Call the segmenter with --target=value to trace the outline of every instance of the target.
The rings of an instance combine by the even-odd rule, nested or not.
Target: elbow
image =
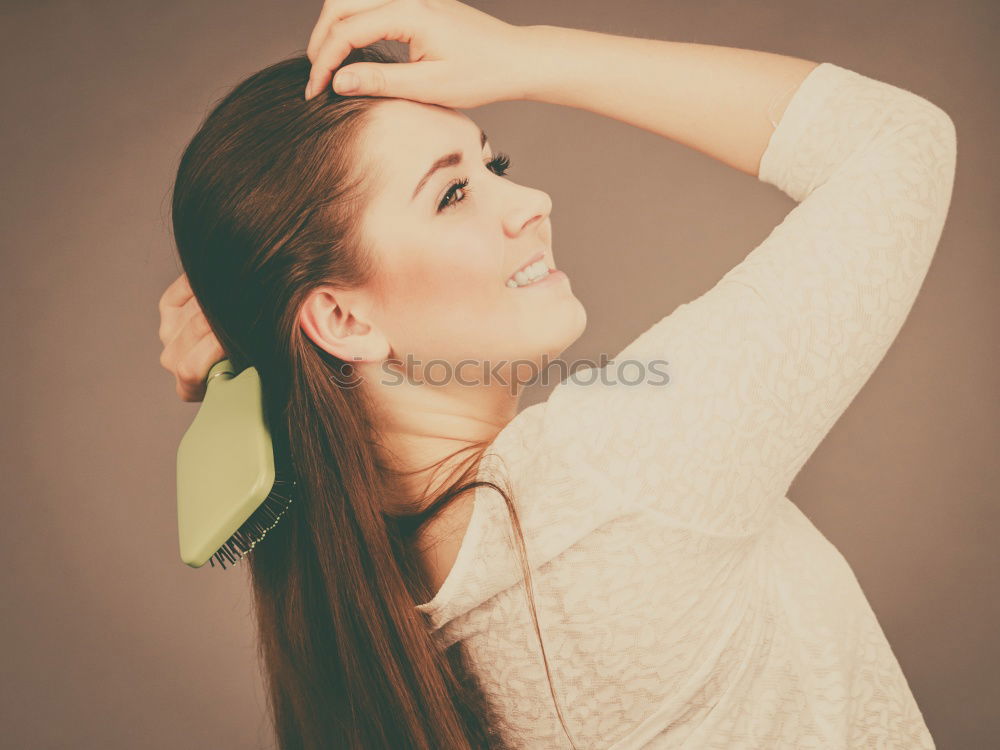
[[[910,132],[914,139],[910,141],[911,155],[909,162],[915,169],[915,174],[918,178],[915,183],[923,186],[917,200],[927,208],[925,229],[929,232],[927,243],[932,255],[935,250],[950,209],[957,163],[957,135],[954,121],[944,109],[920,97],[916,97],[920,104],[910,126]],[[918,145],[919,149],[913,149],[914,144]]]
[[[955,124],[949,114],[939,106],[920,96],[911,93],[902,120],[905,124],[903,128],[907,135],[903,140],[907,145],[904,149],[909,153],[903,160],[920,175],[919,180],[930,192],[930,202],[939,208],[942,220],[950,205],[957,163],[957,136]]]
[[[929,154],[939,166],[939,176],[945,173],[949,175],[947,192],[950,194],[957,158],[957,134],[955,125],[949,114],[939,106],[920,96],[913,95],[915,103],[914,126],[922,130],[922,142],[926,143]]]
[[[936,105],[929,103],[930,107],[929,124],[937,149],[937,154],[944,164],[947,172],[954,176],[957,159],[957,134],[955,125],[952,119],[945,110]]]
[[[936,105],[931,105],[932,109],[928,126],[931,131],[931,141],[935,159],[937,187],[944,213],[947,213],[951,201],[957,164],[957,134],[955,125],[951,117],[942,109]]]

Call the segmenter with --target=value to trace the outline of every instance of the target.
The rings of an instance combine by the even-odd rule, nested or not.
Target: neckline
[[[474,488],[473,505],[469,520],[453,564],[440,588],[429,601],[415,605],[417,610],[429,616],[436,621],[438,616],[453,599],[454,593],[468,574],[472,564],[472,559],[478,549],[486,528],[485,515],[487,511],[485,493],[496,494],[494,489],[484,486]],[[488,466],[493,456],[499,456],[501,452],[496,449],[516,432],[513,427],[523,422],[523,415],[546,404],[542,401],[521,410],[501,429],[486,448],[477,471],[475,481],[484,481],[487,477]],[[434,630],[441,626],[435,623]]]

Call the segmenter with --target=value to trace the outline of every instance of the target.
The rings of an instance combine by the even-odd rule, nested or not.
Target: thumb
[[[355,63],[341,68],[334,77],[333,86],[335,93],[343,95],[362,95],[401,98],[425,101],[430,97],[433,85],[431,74],[434,63],[426,61],[413,63]]]

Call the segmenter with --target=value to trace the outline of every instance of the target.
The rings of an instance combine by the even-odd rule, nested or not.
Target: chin
[[[575,324],[571,330],[569,342],[566,344],[566,348],[576,341],[582,335],[586,328],[588,320],[586,309],[582,303],[574,297],[578,313],[575,318]]]
[[[578,340],[586,329],[587,321],[587,314],[583,305],[577,299],[576,304],[576,312],[565,326],[561,329],[560,334],[556,337],[557,345],[547,352],[548,356],[553,359],[558,357]]]

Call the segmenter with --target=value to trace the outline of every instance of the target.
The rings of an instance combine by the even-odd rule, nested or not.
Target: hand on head
[[[307,56],[313,64],[305,96],[309,100],[333,82],[333,90],[340,95],[362,95],[401,98],[455,108],[471,108],[498,101],[520,98],[527,47],[526,27],[514,26],[455,0],[326,0],[307,47]],[[337,70],[351,50],[373,44],[383,39],[408,43],[410,62],[398,64],[354,63]],[[354,75],[356,86],[346,86],[348,74]]]

